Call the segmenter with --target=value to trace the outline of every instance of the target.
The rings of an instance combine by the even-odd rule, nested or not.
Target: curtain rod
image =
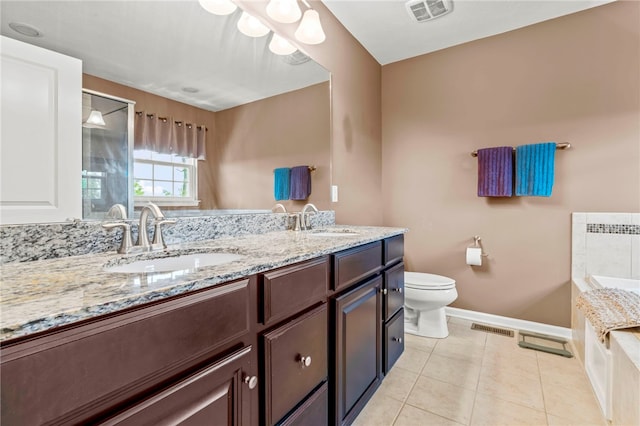
[[[556,149],[559,150],[565,150],[571,148],[571,144],[567,142],[556,143]],[[478,154],[477,149],[469,154],[473,157],[477,157]],[[513,149],[514,153],[516,150],[514,147]]]
[[[163,117],[157,116],[157,119],[162,121],[166,123],[169,119],[167,117]],[[182,127],[183,121],[174,120],[174,124],[175,124]],[[199,130],[203,129],[208,132],[208,128],[199,125],[195,127]],[[149,118],[152,118],[156,115],[152,113],[148,113],[145,115]],[[140,116],[144,114],[144,112],[142,111],[136,111],[135,113]],[[194,125],[191,123],[185,123],[185,127],[186,126],[190,128]]]

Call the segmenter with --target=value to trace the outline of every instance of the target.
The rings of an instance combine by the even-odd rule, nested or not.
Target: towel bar
[[[571,148],[571,144],[567,142],[563,142],[561,143],[557,143],[556,148],[558,150],[565,150]],[[475,151],[471,152],[471,156],[473,157],[477,157],[478,154],[476,149]],[[515,153],[515,147],[513,150],[514,150]]]

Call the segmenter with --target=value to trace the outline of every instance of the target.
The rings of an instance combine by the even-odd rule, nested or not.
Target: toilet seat
[[[405,287],[407,288],[419,290],[446,290],[455,288],[455,280],[451,279],[451,278],[434,274],[421,273],[405,272]]]

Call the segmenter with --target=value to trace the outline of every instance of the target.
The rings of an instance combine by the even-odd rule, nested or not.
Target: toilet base
[[[448,330],[446,317],[444,307],[438,309],[418,312],[414,310],[413,312],[417,313],[417,317],[406,317],[405,322],[405,332],[407,333],[430,338],[445,338],[449,335]]]

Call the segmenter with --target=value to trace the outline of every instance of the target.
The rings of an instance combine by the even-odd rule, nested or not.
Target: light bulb
[[[287,55],[291,54],[297,50],[295,46],[292,45],[289,41],[282,37],[274,33],[269,46],[270,51],[275,54],[280,55]]]
[[[251,37],[260,37],[268,34],[270,30],[259,20],[246,12],[243,12],[237,24],[238,30],[244,34]]]
[[[237,6],[229,0],[199,0],[199,4],[207,11],[213,14],[218,15],[228,15],[234,12],[237,8]]]
[[[266,8],[266,11],[269,17],[278,22],[283,23],[293,23],[299,20],[302,14],[297,2],[297,0],[270,0]]]
[[[309,9],[305,11],[299,26],[294,34],[296,39],[306,44],[321,44],[326,38],[326,37],[321,25],[318,12],[312,9]]]

